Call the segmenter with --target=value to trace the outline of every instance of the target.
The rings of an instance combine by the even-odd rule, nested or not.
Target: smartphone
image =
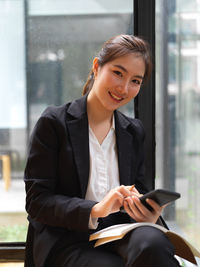
[[[139,198],[145,207],[146,206],[149,210],[153,210],[153,209],[146,201],[147,198],[151,199],[158,203],[161,207],[162,206],[166,204],[176,200],[177,199],[181,197],[180,193],[175,192],[163,189],[157,189],[152,191],[151,191],[145,194],[141,197]],[[125,212],[125,211],[123,207],[121,207],[120,210],[121,212]]]
[[[158,203],[161,207],[162,206],[166,204],[176,200],[177,199],[181,197],[180,193],[175,192],[163,189],[157,189],[152,191],[151,191],[145,194],[141,197],[139,198],[143,204],[144,205],[150,210],[152,210],[152,208],[146,201],[147,198],[151,199]]]

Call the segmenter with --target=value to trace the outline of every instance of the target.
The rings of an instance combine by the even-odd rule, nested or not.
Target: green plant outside
[[[25,242],[26,238],[27,230],[27,224],[21,225],[15,224],[17,225],[7,226],[0,226],[0,242]]]

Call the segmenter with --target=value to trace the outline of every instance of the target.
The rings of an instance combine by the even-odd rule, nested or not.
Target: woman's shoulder
[[[66,104],[59,106],[51,105],[47,107],[46,108],[42,113],[38,119],[33,129],[33,134],[36,133],[43,133],[43,132],[47,133],[56,132],[54,133],[61,132],[61,133],[66,130],[65,129],[66,114],[67,106],[70,104]]]
[[[74,118],[78,118],[82,116],[84,114],[86,114],[86,96],[83,96],[79,98],[65,104],[58,106],[52,105],[47,107],[41,115],[41,117],[45,117],[46,118],[59,120],[65,122],[66,120],[70,120]]]
[[[71,103],[66,103],[68,104],[59,105],[61,106],[51,105],[47,107],[46,108],[42,113],[40,117],[43,118],[56,119],[60,119],[64,117],[65,117],[65,115],[67,108],[70,104]]]
[[[138,134],[139,136],[143,137],[145,136],[145,132],[143,124],[141,120],[136,118],[131,118],[133,117],[128,116],[123,113],[119,111],[117,111],[118,116],[123,123],[127,125],[127,129],[131,132],[134,132],[134,134]]]

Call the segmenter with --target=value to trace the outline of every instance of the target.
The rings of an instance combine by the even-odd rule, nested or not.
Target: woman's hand
[[[91,211],[91,216],[92,218],[105,217],[112,213],[119,211],[121,206],[123,206],[124,202],[124,199],[132,195],[134,190],[136,188],[134,188],[130,192],[131,186],[126,186],[122,185],[120,186],[115,188],[110,191],[104,198],[104,199],[95,205],[93,207]]]
[[[158,219],[161,214],[163,209],[166,206],[160,206],[154,201],[150,199],[148,199],[146,200],[148,204],[152,207],[153,210],[151,211],[143,205],[139,198],[139,195],[134,195],[136,196],[127,197],[124,202],[124,208],[131,218],[138,222],[145,222],[156,223]]]

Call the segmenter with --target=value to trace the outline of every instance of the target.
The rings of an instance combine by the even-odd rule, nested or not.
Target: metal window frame
[[[140,119],[143,123],[146,132],[145,145],[144,143],[145,151],[145,162],[146,170],[145,175],[146,183],[149,189],[153,189],[155,186],[155,145],[156,147],[155,138],[155,0],[134,0],[134,34],[145,39],[150,44],[152,59],[153,67],[152,74],[150,79],[141,89],[139,94],[135,100],[135,116]]]
[[[24,261],[25,247],[25,242],[5,242],[0,244],[0,263],[3,262],[20,262]]]
[[[149,42],[151,48],[152,54],[153,63],[154,67],[151,78],[148,84],[144,85],[140,93],[135,100],[134,108],[136,117],[140,119],[143,123],[146,131],[145,150],[146,158],[146,176],[147,182],[149,189],[154,188],[155,172],[155,66],[154,62],[155,56],[155,0],[133,0],[134,8],[134,35],[142,37]],[[23,261],[25,253],[25,242],[12,242],[8,243],[0,243],[0,262]],[[27,8],[28,0],[24,0],[25,12],[25,19],[27,23]],[[26,44],[28,43],[27,36],[27,28],[26,31]],[[27,45],[26,48],[27,51]]]

